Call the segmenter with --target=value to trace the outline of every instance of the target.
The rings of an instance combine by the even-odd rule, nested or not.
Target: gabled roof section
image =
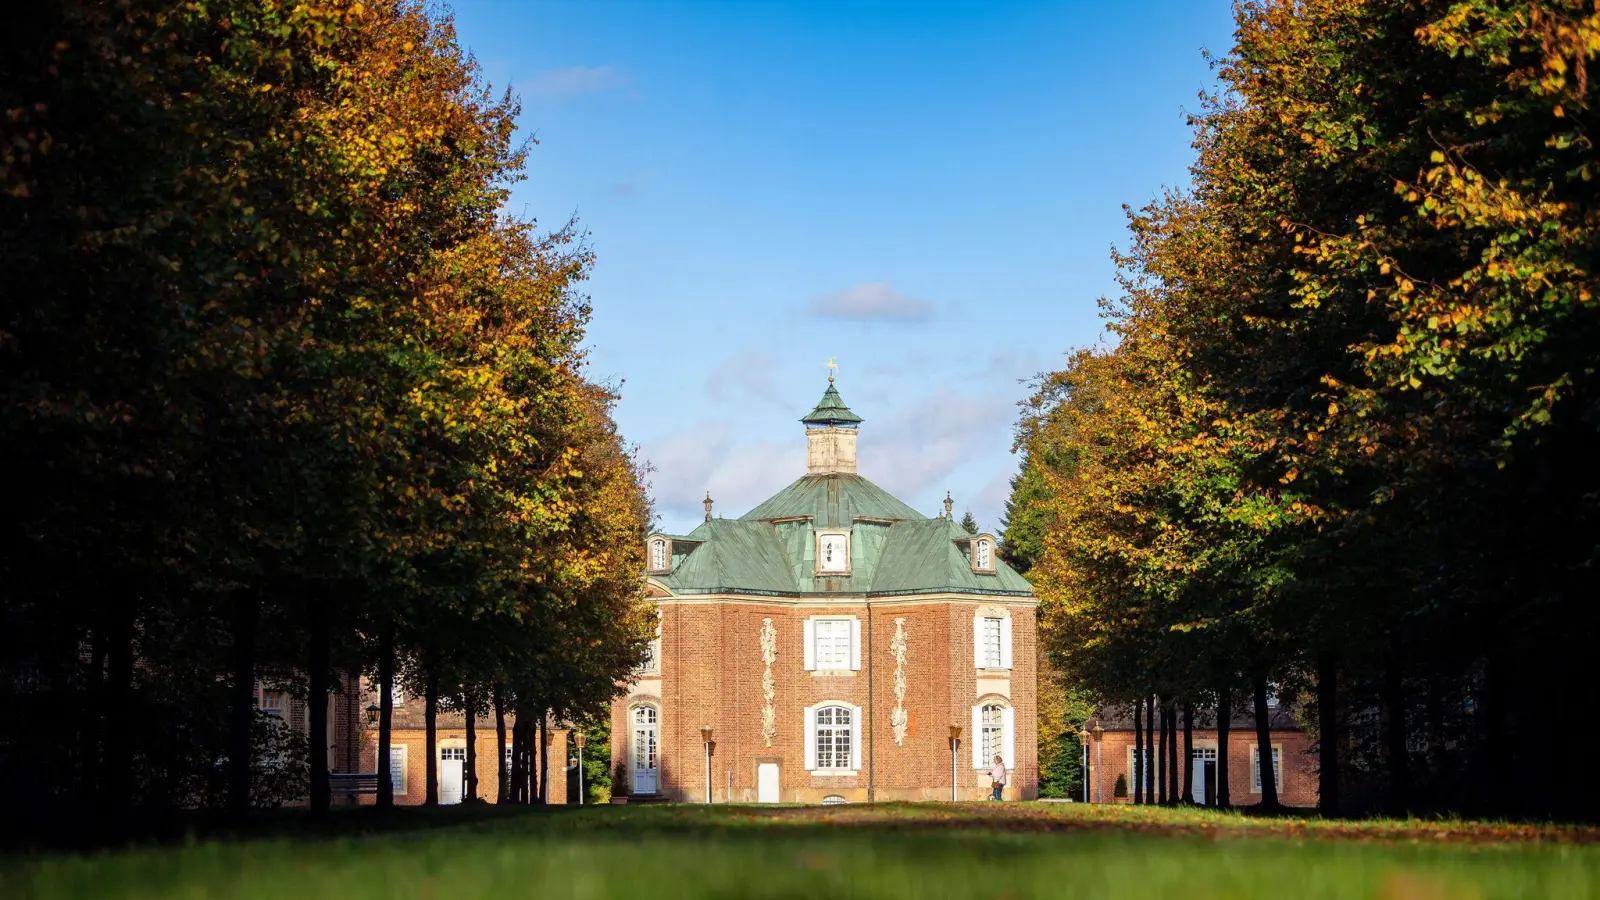
[[[809,425],[858,425],[864,420],[846,407],[830,378],[829,386],[813,411],[799,421]]]
[[[925,522],[925,517],[881,488],[859,475],[843,473],[803,476],[741,517],[741,521],[811,518],[814,528],[849,528],[856,517],[894,521],[908,520]]]
[[[997,560],[993,574],[972,572],[970,558],[959,543],[976,539],[951,520],[940,518],[915,522],[901,522],[890,527],[871,590],[874,595],[916,593],[949,592],[1001,595],[1033,595],[1032,585],[1002,561]]]

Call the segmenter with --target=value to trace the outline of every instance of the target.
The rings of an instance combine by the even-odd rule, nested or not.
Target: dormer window
[[[991,574],[995,572],[994,552],[995,541],[992,535],[983,534],[977,537],[972,543],[971,556],[972,554],[971,566],[974,572]]]
[[[671,563],[669,545],[667,539],[660,537],[650,538],[648,549],[648,567],[651,572],[658,573],[670,573]]]
[[[850,569],[849,532],[819,532],[817,536],[817,557],[816,572],[820,575],[849,575]]]

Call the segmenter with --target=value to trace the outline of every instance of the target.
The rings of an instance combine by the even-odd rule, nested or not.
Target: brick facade
[[[1133,794],[1131,763],[1135,737],[1132,730],[1106,730],[1098,743],[1091,740],[1089,747],[1090,772],[1088,781],[1092,802],[1131,803]],[[1308,735],[1302,730],[1274,729],[1270,734],[1273,745],[1279,748],[1281,772],[1279,802],[1289,806],[1313,807],[1317,805],[1317,760]],[[1255,788],[1252,775],[1258,741],[1253,728],[1230,731],[1228,757],[1230,801],[1235,806],[1258,804],[1262,794]],[[1195,750],[1217,749],[1217,733],[1210,729],[1194,729],[1193,746]],[[1119,775],[1128,779],[1127,798],[1114,798],[1114,788]],[[1183,752],[1180,732],[1179,755]],[[1184,781],[1180,771],[1180,791]]]
[[[658,794],[681,801],[705,802],[707,773],[701,726],[713,728],[712,801],[756,802],[758,764],[777,763],[781,802],[820,802],[833,795],[848,801],[946,800],[951,797],[950,725],[963,729],[955,766],[958,796],[965,801],[989,796],[988,766],[974,768],[970,747],[972,710],[982,699],[1014,709],[1013,764],[1005,797],[1031,800],[1037,793],[1036,670],[1035,607],[1031,599],[958,596],[788,599],[748,597],[679,598],[658,591],[661,615],[659,672],[641,675],[613,705],[612,766],[631,769],[632,709],[645,704],[658,710]],[[814,774],[805,767],[805,710],[828,700],[861,709],[860,765],[850,774]],[[854,617],[860,621],[861,669],[836,673],[803,669],[805,620],[817,616]],[[974,616],[981,606],[1002,609],[1011,618],[1012,670],[979,670],[974,662]],[[763,733],[762,622],[770,618],[776,633],[777,657],[774,663],[776,736],[769,747]],[[903,743],[897,745],[890,716],[895,706],[893,637],[897,619],[904,619],[907,726]]]
[[[424,803],[426,792],[426,747],[425,704],[421,697],[405,697],[393,707],[391,745],[405,755],[404,791],[395,790],[396,805],[418,805]],[[497,754],[505,751],[498,744],[494,716],[481,716],[474,722],[479,799],[495,803],[499,795],[499,766]],[[567,803],[567,728],[549,727],[548,802],[553,805]],[[440,712],[436,721],[436,749],[440,752],[466,747],[465,714]],[[377,751],[378,729],[376,725],[366,725],[364,718],[359,738],[360,772],[378,772]],[[377,694],[368,687],[363,707],[377,703]],[[515,717],[507,715],[507,747]],[[370,805],[376,801],[371,795],[360,797],[361,804]],[[535,767],[540,765],[537,747]],[[465,790],[465,776],[463,772],[463,794]]]

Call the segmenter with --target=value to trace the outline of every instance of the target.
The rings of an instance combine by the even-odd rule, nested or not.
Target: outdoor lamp
[[[713,801],[711,775],[711,756],[713,745],[713,729],[709,726],[704,726],[700,729],[705,747],[705,802],[709,804]]]
[[[957,749],[959,744],[962,729],[959,725],[951,724],[949,728],[951,759],[951,802],[957,802],[959,798],[958,789],[958,776]]]
[[[575,746],[581,751],[586,745],[586,734],[579,732],[574,735]]]
[[[372,726],[377,724],[381,710],[379,706],[375,704],[370,704],[365,709],[367,724]]]
[[[953,746],[959,742],[961,736],[962,730],[961,726],[955,725],[951,725],[949,728],[950,740]]]

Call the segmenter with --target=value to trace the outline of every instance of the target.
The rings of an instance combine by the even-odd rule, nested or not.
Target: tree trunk
[[[1217,743],[1216,776],[1217,784],[1214,792],[1216,808],[1226,809],[1231,806],[1231,795],[1229,777],[1229,742],[1231,727],[1231,699],[1228,686],[1219,689],[1216,712],[1217,724]]]
[[[438,680],[435,668],[430,660],[425,675],[425,806],[438,806],[437,714],[438,710]]]
[[[1182,803],[1184,798],[1180,792],[1183,768],[1179,753],[1179,710],[1178,701],[1174,699],[1168,712],[1171,748],[1170,769],[1170,801],[1175,805]]]
[[[465,754],[465,792],[467,802],[478,802],[478,789],[476,731],[477,708],[475,703],[476,697],[472,692],[468,691],[463,694],[465,734],[466,749]]]
[[[232,683],[230,687],[229,746],[227,777],[227,808],[234,817],[244,816],[250,808],[256,707],[255,655],[260,611],[260,596],[253,587],[237,592],[234,601],[232,628]]]
[[[498,788],[497,793],[497,803],[506,804],[510,802],[510,772],[508,771],[506,750],[507,740],[503,694],[500,686],[494,686],[492,699],[496,730]]]
[[[1157,802],[1164,807],[1169,802],[1168,791],[1168,774],[1167,747],[1168,741],[1167,702],[1165,697],[1159,697],[1156,704],[1156,758]]]
[[[1338,815],[1340,804],[1340,781],[1339,752],[1341,737],[1339,726],[1337,657],[1330,653],[1323,653],[1317,660],[1317,690],[1319,749],[1319,782],[1318,786],[1319,806],[1325,816]]]
[[[1402,673],[1397,659],[1392,654],[1385,662],[1383,675],[1382,712],[1389,776],[1388,808],[1391,815],[1402,816],[1408,811],[1410,795],[1409,752],[1407,746],[1406,708]]]
[[[378,703],[380,711],[377,743],[376,768],[378,778],[377,807],[390,809],[394,804],[391,749],[392,735],[394,668],[394,643],[392,626],[386,623],[380,632],[378,667]]]
[[[1143,721],[1143,703],[1141,699],[1133,705],[1134,715],[1135,752],[1131,776],[1133,783],[1133,804],[1138,805],[1144,804],[1144,772],[1145,764],[1144,757],[1145,751]]]
[[[103,775],[99,798],[102,814],[100,825],[116,836],[127,833],[132,803],[132,737],[134,726],[133,706],[134,700],[133,686],[137,611],[133,603],[125,600],[113,609],[107,636],[107,673],[104,697],[106,706],[102,715],[104,726],[102,771]]]
[[[1156,719],[1154,694],[1148,694],[1145,699],[1147,732],[1146,741],[1149,759],[1145,767],[1144,777],[1145,781],[1144,790],[1147,803],[1154,804],[1156,800],[1155,778],[1156,774]]]
[[[1507,816],[1517,812],[1512,801],[1514,779],[1512,751],[1510,740],[1510,701],[1509,668],[1501,655],[1497,654],[1486,659],[1485,669],[1483,710],[1488,792],[1488,815]]]
[[[528,769],[526,761],[527,757],[527,729],[525,717],[518,715],[513,724],[513,749],[509,795],[511,803],[519,804],[527,802],[526,782]]]
[[[311,815],[315,818],[325,817],[331,808],[328,750],[329,744],[328,715],[331,657],[331,630],[329,598],[314,595],[309,613],[308,684],[307,724],[310,783],[309,799]]]
[[[540,771],[539,778],[539,801],[541,805],[548,804],[549,774],[548,756],[550,748],[547,721],[549,714],[547,710],[541,709],[538,725],[539,738],[538,742]]]
[[[1261,785],[1261,811],[1274,812],[1280,808],[1272,750],[1270,712],[1267,702],[1267,676],[1263,671],[1257,673],[1253,679],[1255,726],[1257,741],[1257,762]]]
[[[1193,729],[1194,708],[1192,702],[1186,698],[1183,703],[1183,749],[1182,758],[1183,768],[1182,791],[1181,800],[1185,803],[1192,803],[1194,794],[1193,773],[1194,764]]]

